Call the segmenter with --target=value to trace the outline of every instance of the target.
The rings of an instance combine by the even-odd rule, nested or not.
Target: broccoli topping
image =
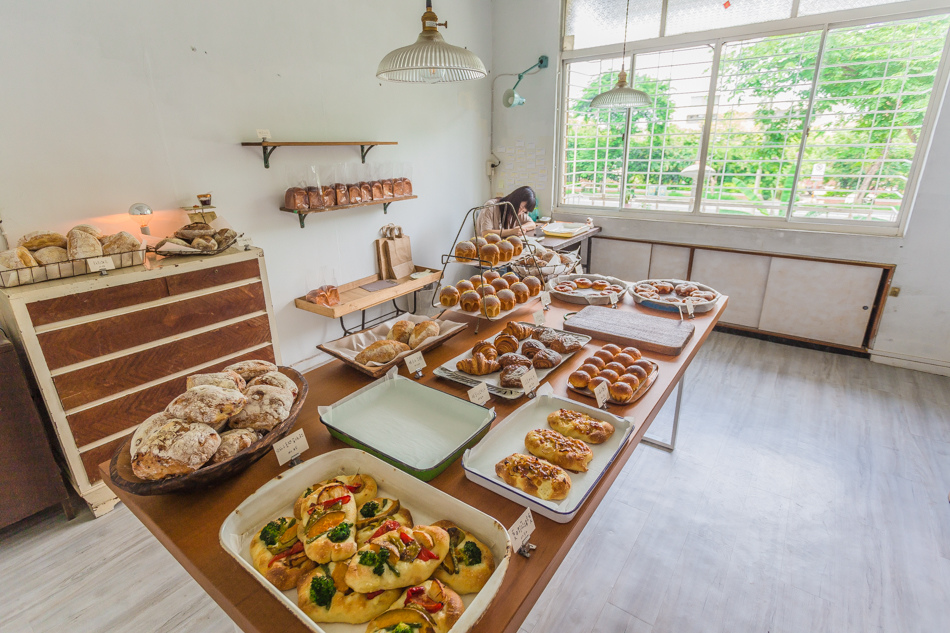
[[[287,519],[282,517],[265,525],[260,534],[260,539],[266,546],[271,547],[275,546],[279,537],[280,537],[287,528]]]
[[[310,598],[313,603],[328,609],[336,592],[336,588],[333,579],[326,576],[316,576],[311,580],[310,591]]]
[[[362,506],[360,510],[360,514],[365,518],[369,518],[374,516],[378,513],[379,507],[376,501],[369,501]]]
[[[327,533],[327,539],[334,543],[340,543],[344,541],[350,536],[351,524],[346,522],[342,522]]]
[[[371,550],[367,550],[360,553],[358,564],[373,567],[373,573],[378,576],[381,576],[384,571],[384,561],[387,554],[374,552]]]
[[[419,628],[418,625],[412,625],[405,623],[400,623],[392,627],[387,627],[386,631],[391,631],[391,633],[412,633],[413,630]]]
[[[479,564],[482,560],[482,555],[481,551],[475,543],[471,541],[467,541],[463,546],[462,551],[462,559],[466,565],[470,566]]]

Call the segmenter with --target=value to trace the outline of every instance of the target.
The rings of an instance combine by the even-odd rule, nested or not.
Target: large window
[[[566,100],[562,118],[564,134],[560,164],[561,206],[602,207],[636,214],[713,219],[721,215],[742,223],[788,222],[887,227],[899,227],[915,183],[928,114],[938,82],[950,24],[950,15],[940,14],[910,18],[818,25],[789,33],[738,36],[666,48],[652,44],[650,50],[629,54],[626,63],[634,87],[647,93],[653,104],[645,109],[590,110],[589,102],[596,94],[614,85],[622,61],[619,55],[565,62]],[[814,6],[801,0],[800,8]]]

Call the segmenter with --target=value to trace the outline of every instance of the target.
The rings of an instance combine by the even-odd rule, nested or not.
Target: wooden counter
[[[251,493],[283,470],[269,454],[232,482],[204,492],[181,495],[138,497],[112,487],[116,494],[242,629],[249,632],[302,632],[308,630],[288,610],[266,593],[262,586],[226,554],[218,543],[218,529],[226,517]],[[626,408],[611,405],[611,412],[645,421],[638,432],[624,448],[572,522],[560,525],[535,514],[536,530],[530,541],[537,546],[530,560],[514,554],[500,592],[474,631],[489,633],[516,632],[636,447],[721,315],[728,298],[723,295],[716,309],[693,320],[697,332],[679,357],[648,356],[659,364],[660,375],[652,388],[639,402]],[[303,456],[304,460],[347,445],[331,437],[319,420],[317,406],[331,404],[373,380],[335,360],[306,374],[312,389],[299,418],[299,426],[305,430],[310,448]],[[430,484],[497,518],[508,527],[524,512],[524,508],[467,480],[459,459]],[[433,377],[431,370],[472,346],[474,342],[502,330],[504,321],[483,324],[477,336],[473,326],[425,356],[428,364],[422,384],[465,398],[467,387]],[[601,345],[594,340],[548,377],[556,392],[590,405],[591,400],[566,390],[567,376]],[[563,313],[578,309],[575,305],[555,302],[547,316],[547,325],[561,328]],[[496,424],[525,401],[491,400],[498,414]],[[628,295],[620,309],[644,311],[654,315],[667,315],[637,307]],[[511,318],[530,322],[533,306],[514,313]],[[100,467],[108,484],[108,461]]]

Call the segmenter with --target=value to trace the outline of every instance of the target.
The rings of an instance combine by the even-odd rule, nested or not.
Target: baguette
[[[410,351],[409,345],[396,340],[381,340],[373,343],[365,348],[356,356],[355,361],[360,364],[366,365],[370,362],[384,364],[393,360],[400,354]]]

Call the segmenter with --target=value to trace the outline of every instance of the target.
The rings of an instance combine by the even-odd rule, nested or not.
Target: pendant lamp
[[[627,0],[627,4],[624,27],[624,39],[622,59],[622,68],[619,74],[617,83],[615,87],[594,97],[590,104],[589,108],[608,108],[612,107],[623,108],[635,108],[650,107],[652,103],[648,95],[642,91],[631,88],[627,84],[627,74],[625,70],[625,63],[626,59],[625,48],[627,37],[627,22],[629,14],[630,0]]]
[[[426,10],[422,17],[423,30],[414,44],[394,50],[385,56],[380,63],[376,74],[377,78],[389,81],[409,83],[441,83],[463,81],[484,78],[488,72],[481,60],[473,53],[464,48],[453,46],[445,42],[438,30],[438,26],[447,27],[447,21],[440,24],[436,15],[433,11],[431,0],[426,0]]]

